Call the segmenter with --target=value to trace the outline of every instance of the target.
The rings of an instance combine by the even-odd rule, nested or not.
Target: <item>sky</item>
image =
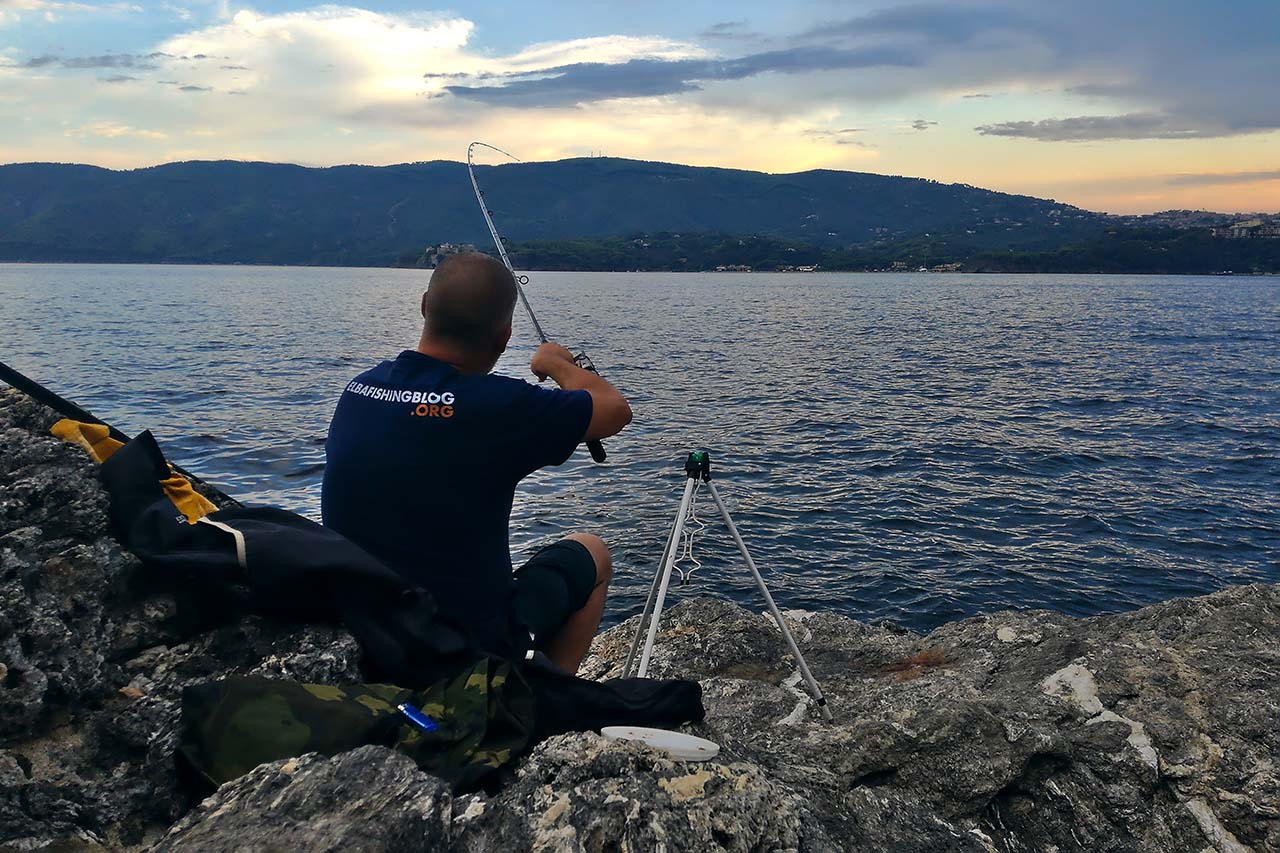
[[[1043,197],[1113,213],[1140,213],[1174,208],[1280,212],[1280,0],[1052,0],[916,2],[701,0],[494,2],[449,6],[422,0],[364,0],[353,6],[278,0],[0,0],[0,162],[74,162],[126,169],[190,159],[243,159],[322,165],[464,159],[467,142],[478,138],[532,161],[599,155],[779,172],[826,168],[915,176]]]

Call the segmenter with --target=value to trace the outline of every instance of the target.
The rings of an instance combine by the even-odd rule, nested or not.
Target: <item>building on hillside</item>
[[[448,256],[456,254],[467,254],[477,252],[476,246],[472,244],[453,244],[448,242],[426,248],[417,266],[427,268],[434,268]]]
[[[1213,236],[1231,239],[1280,238],[1280,220],[1264,220],[1260,218],[1254,218],[1234,223],[1228,226],[1213,228],[1211,232]]]

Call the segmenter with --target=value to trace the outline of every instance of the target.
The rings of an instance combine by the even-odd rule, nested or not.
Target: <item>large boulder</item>
[[[353,850],[373,850],[402,853],[441,849],[448,841],[452,801],[446,784],[419,771],[410,758],[382,747],[367,746],[327,759],[315,754],[265,764],[225,785],[176,824],[153,849],[158,853],[273,853],[277,851],[308,851],[312,853],[335,853]]]
[[[789,656],[772,640],[781,634],[770,618],[710,599],[686,599],[664,616],[650,674],[672,677],[691,670],[703,679],[708,716],[703,733],[723,743],[727,754],[760,767],[774,784],[800,796],[828,834],[849,850],[928,849],[930,843],[912,834],[926,815],[963,834],[951,847],[980,842],[983,849],[1187,850],[1280,850],[1280,635],[1280,585],[1253,585],[1157,605],[1136,612],[1079,620],[1048,612],[1009,612],[955,622],[925,636],[865,625],[835,614],[788,613],[787,620],[831,705],[835,723],[823,724]],[[620,672],[636,619],[598,637],[588,668],[599,676]],[[740,656],[723,646],[725,636],[746,637]],[[771,676],[770,662],[788,675]]]

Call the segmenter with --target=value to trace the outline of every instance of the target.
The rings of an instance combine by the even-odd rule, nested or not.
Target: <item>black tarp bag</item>
[[[111,517],[122,543],[174,587],[182,587],[191,606],[210,608],[237,586],[245,589],[244,602],[253,609],[276,617],[302,621],[342,622],[356,637],[364,652],[366,671],[371,678],[419,690],[464,670],[485,654],[509,660],[534,690],[537,710],[535,740],[570,731],[597,730],[606,725],[673,726],[704,719],[700,685],[689,680],[622,679],[594,682],[559,671],[541,656],[525,661],[522,648],[479,649],[466,630],[443,619],[430,592],[409,583],[347,538],[302,516],[274,507],[238,507],[220,510],[191,525],[164,494],[158,482],[169,475],[169,466],[149,430],[116,451],[100,468],[111,502]]]

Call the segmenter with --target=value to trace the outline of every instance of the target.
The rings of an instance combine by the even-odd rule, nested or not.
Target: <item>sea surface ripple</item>
[[[711,449],[718,486],[783,608],[828,609],[923,630],[960,617],[1007,608],[1046,608],[1079,616],[1115,611],[1240,583],[1280,580],[1280,280],[1263,278],[782,274],[632,274],[534,273],[528,293],[545,327],[569,347],[585,346],[598,367],[633,399],[637,422],[608,444],[610,464],[595,466],[584,453],[525,482],[513,512],[512,547],[517,562],[567,530],[600,532],[614,547],[616,566],[610,623],[640,610],[683,488],[682,461],[691,448]],[[417,342],[418,300],[429,273],[397,270],[232,267],[0,265],[4,360],[130,433],[150,428],[173,459],[244,500],[280,505],[317,518],[327,422],[339,391],[355,374]],[[760,598],[705,495],[694,553],[703,565],[672,595],[718,593],[760,609]],[[498,368],[525,377],[533,333],[519,316],[511,349]]]

